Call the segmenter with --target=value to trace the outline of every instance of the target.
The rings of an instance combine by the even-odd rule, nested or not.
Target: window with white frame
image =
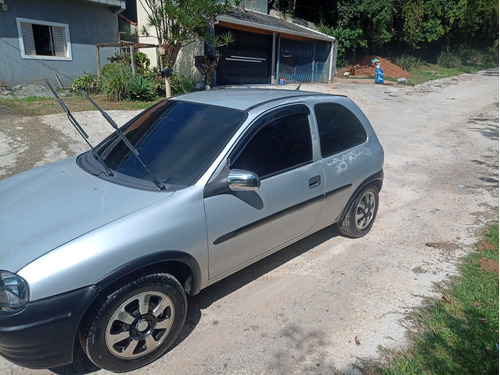
[[[71,60],[71,49],[69,33],[69,26],[66,24],[51,22],[20,18],[16,18],[17,23],[20,47],[22,58],[33,59]]]

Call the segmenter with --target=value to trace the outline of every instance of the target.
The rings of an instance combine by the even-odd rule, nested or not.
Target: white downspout
[[[329,72],[328,81],[329,85],[331,83],[332,73],[333,60],[334,46],[334,41],[332,41],[331,44],[330,56],[329,67]]]

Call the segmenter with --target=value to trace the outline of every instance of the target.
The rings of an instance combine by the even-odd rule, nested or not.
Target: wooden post
[[[130,45],[130,50],[131,62],[132,74],[135,78],[136,71],[135,69],[134,54],[134,49],[133,45]]]
[[[99,79],[100,75],[100,57],[99,48],[97,45],[96,49],[97,63],[97,76]]]

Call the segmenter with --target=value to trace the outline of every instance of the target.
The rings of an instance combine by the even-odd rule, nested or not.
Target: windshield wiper
[[[99,161],[105,169],[106,173],[109,177],[113,177],[114,175],[110,168],[106,164],[89,141],[88,139],[89,137],[88,135],[77,121],[73,116],[68,108],[60,97],[50,84],[46,78],[45,80],[46,84],[50,89],[65,112],[69,121],[75,128],[89,146],[95,159]]]
[[[80,89],[81,93],[92,103],[97,110],[99,110],[102,115],[115,130],[119,137],[134,155],[150,176],[155,184],[159,190],[166,190],[165,186],[161,183],[150,169],[146,165],[140,157],[139,153],[135,147],[131,143],[111,117],[94,102],[83,89]]]

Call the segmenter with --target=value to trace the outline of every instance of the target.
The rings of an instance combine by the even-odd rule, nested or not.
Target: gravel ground
[[[379,358],[379,346],[398,350],[408,345],[406,334],[413,326],[404,318],[411,308],[420,304],[424,296],[439,296],[432,285],[456,274],[458,257],[474,250],[474,244],[487,224],[498,217],[498,69],[425,83],[415,87],[384,85],[335,83],[331,85],[302,85],[301,89],[347,95],[355,100],[371,121],[385,149],[385,177],[377,220],[370,234],[358,240],[344,238],[331,226],[253,265],[189,298],[189,310],[185,328],[173,348],[163,358],[133,374],[358,374],[357,366]],[[82,152],[87,147],[63,116],[21,117],[0,107],[0,178]],[[31,370],[19,367],[0,359],[0,374],[108,374],[78,356],[75,364],[51,370]],[[103,138],[111,129],[96,113],[74,114],[95,141]],[[137,112],[109,112],[118,123],[123,123]]]

